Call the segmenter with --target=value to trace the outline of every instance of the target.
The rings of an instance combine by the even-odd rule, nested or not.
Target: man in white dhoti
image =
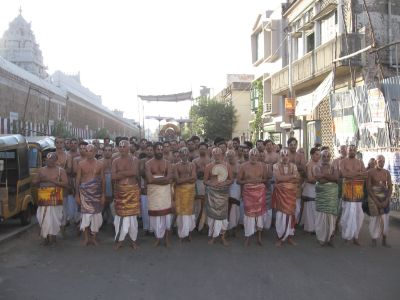
[[[204,175],[205,167],[210,163],[210,159],[207,154],[208,152],[208,145],[204,142],[199,144],[198,150],[200,156],[193,160],[194,165],[195,163],[197,177],[196,184],[195,210],[196,224],[198,231],[202,230],[205,224],[206,219],[205,206],[205,194]]]
[[[362,202],[364,199],[364,189],[365,179],[367,175],[363,162],[356,158],[357,149],[355,145],[350,145],[348,149],[348,158],[341,160],[339,168],[343,178],[342,189],[342,212],[341,219],[342,237],[346,242],[352,240],[355,245],[360,245],[358,238],[361,227],[363,223],[364,215],[362,208]]]
[[[137,217],[140,212],[140,188],[138,183],[139,181],[139,160],[134,156],[129,154],[130,145],[128,141],[124,140],[120,142],[119,147],[120,156],[112,161],[112,165],[111,174],[112,178],[115,182],[115,189],[114,196],[115,210],[116,214],[114,218],[115,236],[115,245],[114,249],[119,249],[128,233],[131,239],[131,246],[134,250],[138,248],[136,241],[138,232],[138,226]]]
[[[319,165],[320,157],[320,152],[318,148],[315,147],[310,150],[311,159],[306,166],[306,176],[302,192],[302,206],[303,206],[300,224],[304,226],[304,231],[312,233],[315,233],[315,220],[316,216],[315,199],[316,195],[315,188],[316,179],[315,178],[315,166]]]
[[[382,238],[382,245],[386,247],[390,247],[387,241],[389,226],[389,215],[390,201],[393,187],[389,171],[383,169],[385,164],[385,157],[379,154],[376,158],[376,167],[368,171],[367,187],[368,195],[368,206],[370,217],[369,230],[372,240],[372,246],[376,247],[377,243],[377,239]]]
[[[252,149],[249,154],[250,156],[250,161],[245,163],[241,164],[237,180],[242,187],[242,193],[244,209],[244,220],[245,242],[245,246],[249,246],[250,242],[249,238],[257,232],[257,241],[258,245],[262,246],[261,238],[261,234],[264,227],[264,221],[266,213],[266,187],[265,185],[269,176],[267,172],[268,168],[264,163],[259,161],[259,151],[256,149]]]
[[[154,231],[156,239],[155,246],[159,246],[161,240],[164,238],[166,247],[170,247],[169,234],[171,228],[172,214],[172,199],[171,194],[172,170],[171,163],[163,158],[163,146],[159,141],[153,145],[154,157],[145,163],[145,170],[147,182],[148,213],[150,218],[150,228]]]
[[[237,177],[239,170],[239,164],[236,157],[234,150],[228,150],[226,154],[227,161],[231,167],[232,171],[233,181],[231,185],[230,184],[229,194],[228,217],[228,221],[229,223],[228,228],[233,236],[236,236],[236,230],[239,229],[238,226],[240,215],[241,188],[240,184],[237,181]]]
[[[280,152],[280,162],[274,165],[273,170],[273,174],[276,181],[272,197],[272,203],[273,207],[276,211],[276,219],[275,224],[278,240],[276,246],[280,247],[287,240],[290,245],[297,245],[292,239],[294,235],[294,231],[296,207],[296,195],[298,187],[299,175],[297,169],[296,164],[289,162],[289,151],[287,148],[283,148]]]
[[[181,242],[188,237],[191,242],[191,233],[196,226],[196,221],[194,211],[195,188],[196,176],[196,171],[195,164],[189,161],[189,149],[183,146],[179,151],[181,161],[175,164],[174,171],[174,177],[176,181],[175,190],[175,213],[177,216],[176,224],[177,222],[178,235]]]
[[[230,165],[225,162],[221,148],[214,148],[212,151],[213,162],[212,162],[206,166],[204,178],[204,184],[207,186],[206,191],[207,194],[206,199],[206,210],[208,219],[209,233],[210,239],[208,243],[212,245],[216,237],[220,236],[224,246],[228,246],[228,243],[225,237],[225,233],[228,227],[228,213],[229,191],[229,187],[232,182],[232,171]]]
[[[316,197],[315,201],[316,205],[316,209],[315,230],[317,239],[321,246],[328,245],[333,247],[333,240],[336,224],[336,220],[338,213],[338,203],[339,205],[338,196],[338,169],[331,165],[330,162],[331,156],[329,150],[323,150],[321,153],[322,157],[321,164],[314,167],[315,173],[314,171],[316,182]]]
[[[84,232],[84,245],[92,244],[96,246],[97,244],[96,235],[103,222],[102,215],[102,211],[105,204],[105,181],[103,164],[96,159],[95,157],[97,150],[94,145],[86,145],[86,158],[78,163],[76,182],[77,189],[76,200],[81,209],[82,217],[80,229]]]
[[[38,192],[38,200],[37,219],[41,228],[40,234],[44,239],[44,245],[52,244],[56,242],[56,235],[59,233],[63,215],[63,189],[68,187],[68,178],[65,170],[57,166],[56,167],[57,155],[54,151],[47,154],[46,166],[41,168],[36,177],[33,179],[32,184],[39,185]]]

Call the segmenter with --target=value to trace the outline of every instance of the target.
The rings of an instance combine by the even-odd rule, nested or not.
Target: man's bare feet
[[[208,245],[213,245],[214,243],[214,238],[212,238],[208,241]]]
[[[332,237],[327,244],[329,246],[333,248],[335,248],[334,241]]]
[[[358,245],[356,246],[361,246],[361,245],[358,239],[354,238],[353,240],[353,244]]]
[[[192,237],[191,233],[189,233],[188,240],[190,243],[192,241]]]
[[[261,235],[262,231],[260,229],[257,234],[257,244],[260,246],[264,245],[262,244]]]
[[[225,246],[229,246],[228,240],[227,242],[225,235],[225,232],[221,234],[221,243]]]
[[[97,241],[95,236],[93,236],[91,240],[91,242],[94,246],[98,246],[99,245]]]
[[[289,237],[288,238],[287,240],[289,244],[293,246],[297,246],[297,243],[293,241],[293,239]]]
[[[280,240],[278,240],[275,244],[276,247],[281,247],[283,244],[284,243]]]
[[[155,247],[158,247],[160,244],[160,239],[156,238],[156,240],[154,244]]]
[[[171,246],[170,244],[169,231],[166,231],[165,236],[165,247],[168,248]]]
[[[246,237],[245,240],[244,246],[247,247],[250,245],[250,241],[249,237]]]
[[[121,248],[123,244],[122,242],[116,242],[113,248],[115,250],[117,250]]]
[[[139,248],[138,243],[137,245],[136,241],[131,241],[131,248],[134,250],[138,250]]]
[[[48,246],[50,244],[49,237],[48,237],[44,239],[41,243],[42,246]]]
[[[387,243],[387,239],[384,235],[382,238],[382,246],[386,247],[387,248],[391,248],[391,245]]]

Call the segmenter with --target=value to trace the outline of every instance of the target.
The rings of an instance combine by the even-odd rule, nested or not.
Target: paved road
[[[274,247],[274,232],[265,232],[264,237],[264,246],[260,247],[253,244],[247,249],[242,246],[243,238],[232,238],[230,248],[218,244],[208,247],[205,235],[195,234],[193,242],[180,245],[174,236],[172,248],[154,248],[152,237],[140,237],[140,249],[134,252],[127,244],[117,252],[113,250],[112,227],[107,227],[99,236],[101,246],[83,247],[70,229],[65,239],[60,239],[54,248],[45,248],[39,244],[38,229],[36,225],[23,234],[0,245],[0,299],[69,299],[208,299],[386,299],[399,299],[400,249],[400,219],[391,219],[391,240],[392,248],[370,248],[365,223],[361,237],[362,247],[344,244],[338,239],[336,248],[319,248],[314,237],[299,231],[296,238],[299,246]]]

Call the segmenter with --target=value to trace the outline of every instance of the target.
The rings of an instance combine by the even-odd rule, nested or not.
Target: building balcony
[[[307,53],[299,59],[295,60],[292,64],[292,84],[295,89],[299,89],[311,86],[323,80],[323,75],[333,70],[333,60],[337,57],[341,57],[361,49],[361,43],[362,35],[358,34],[347,34],[348,40],[348,52],[347,50],[345,34],[343,34],[337,37],[337,42],[333,39],[321,45],[315,49]],[[282,95],[287,93],[289,86],[289,72],[288,65],[271,76],[272,94],[276,95],[280,94]],[[357,56],[350,59],[353,66],[361,66],[361,56]],[[344,60],[337,63],[336,68],[348,66],[348,60]],[[336,45],[336,57],[335,54],[335,43]],[[318,80],[320,76],[322,80]]]

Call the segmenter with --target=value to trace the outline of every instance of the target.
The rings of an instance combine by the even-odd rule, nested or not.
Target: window
[[[334,38],[337,31],[337,23],[336,12],[331,13],[328,17],[323,19],[320,21],[321,33],[321,44],[325,43]]]
[[[315,35],[313,31],[312,33],[307,36],[306,41],[306,48],[307,46],[306,51],[307,53],[311,51],[315,48]]]
[[[264,50],[262,36],[262,32],[259,32],[256,37],[256,61],[263,58],[263,52]]]

